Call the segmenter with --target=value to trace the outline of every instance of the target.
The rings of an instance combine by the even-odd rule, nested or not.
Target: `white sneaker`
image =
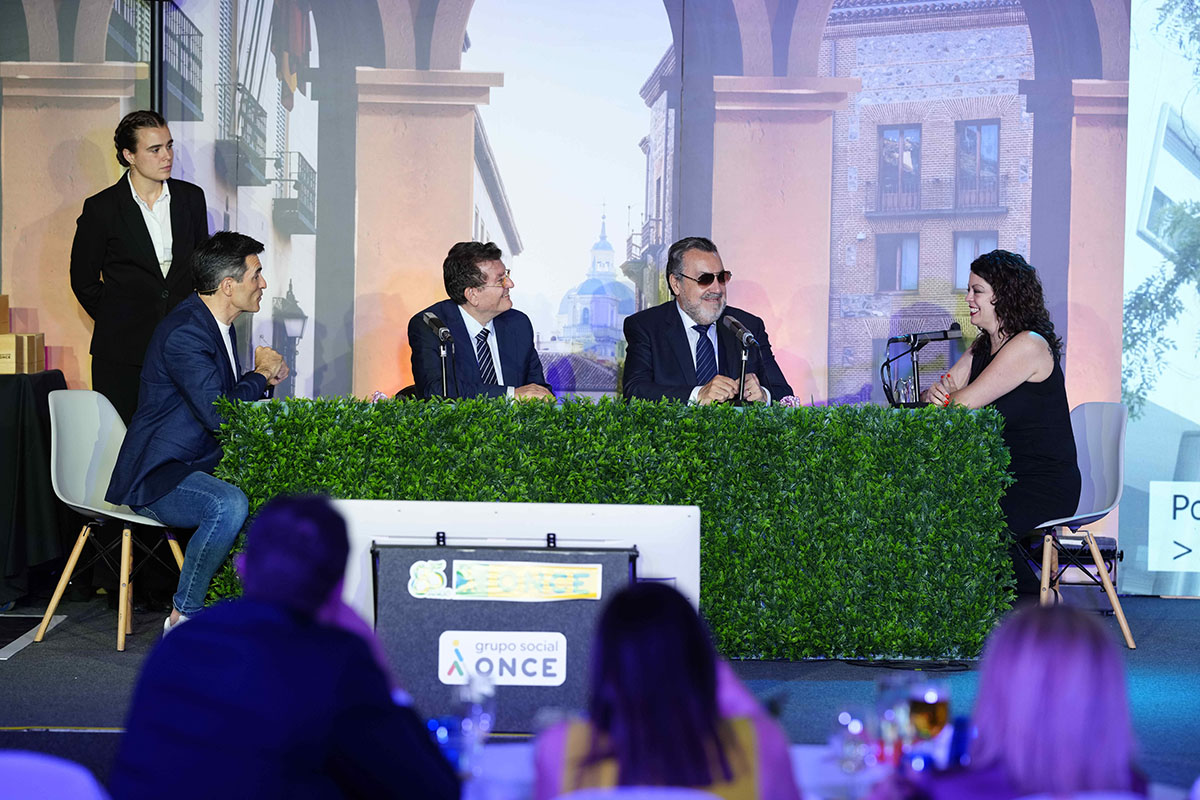
[[[174,628],[189,620],[188,616],[181,614],[178,619],[174,624],[172,624],[170,615],[164,620],[163,633],[164,637]]]

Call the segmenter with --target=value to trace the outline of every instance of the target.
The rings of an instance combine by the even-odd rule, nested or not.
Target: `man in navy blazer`
[[[236,562],[245,592],[240,600],[221,602],[153,648],[137,681],[120,747],[108,780],[113,797],[129,800],[170,797],[179,800],[219,798],[405,798],[443,800],[459,797],[460,782],[398,684],[372,628],[342,601],[340,589],[349,549],[345,522],[326,499],[311,497],[284,497],[267,503],[246,534],[246,548]]]
[[[165,121],[157,112],[142,110],[125,115],[114,134],[117,161],[128,170],[114,185],[85,200],[71,249],[70,284],[81,306],[95,322],[90,350],[92,357],[92,388],[108,397],[128,426],[137,404],[140,369],[155,326],[193,290],[191,259],[193,250],[208,237],[205,195],[200,187],[185,181],[170,179],[174,143]]]
[[[508,292],[515,286],[510,272],[502,262],[500,249],[493,243],[459,242],[451,248],[443,264],[444,283],[449,299],[438,302],[412,317],[408,326],[413,376],[418,396],[426,398],[438,395],[451,397],[504,396],[516,399],[554,399],[534,345],[532,325],[526,315],[514,309]],[[439,338],[428,318],[431,314],[453,338],[447,345],[446,386],[443,391]]]
[[[275,385],[288,376],[288,368],[280,355],[269,347],[256,347],[254,370],[242,374],[232,322],[242,313],[258,311],[265,286],[259,257],[264,245],[245,235],[220,231],[194,252],[193,263],[197,292],[180,303],[158,326],[150,343],[142,371],[139,404],[120,451],[106,496],[110,502],[126,505],[169,526],[196,529],[188,544],[171,615],[164,624],[164,631],[202,610],[209,583],[229,552],[249,510],[243,491],[212,476],[223,452],[215,436],[221,422],[213,404],[219,396],[250,401],[263,397],[268,386]]]
[[[623,325],[627,346],[622,392],[626,398],[660,399],[669,398],[700,404],[735,400],[738,394],[742,347],[739,337],[725,327],[724,319],[731,316],[751,334],[757,343],[749,346],[743,401],[771,403],[793,393],[776,362],[761,318],[726,304],[726,285],[732,274],[725,270],[716,246],[707,238],[689,237],[674,243],[667,254],[667,284],[676,299],[627,317]]]

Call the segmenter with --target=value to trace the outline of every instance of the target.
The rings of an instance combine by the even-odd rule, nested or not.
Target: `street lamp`
[[[286,295],[282,297],[274,297],[273,302],[273,319],[282,322],[287,338],[298,339],[302,337],[308,317],[299,305],[294,295],[292,282],[289,278],[289,283]]]
[[[273,298],[272,316],[277,337],[281,328],[286,340],[283,356],[290,368],[292,381],[289,396],[294,396],[297,372],[296,359],[298,340],[303,336],[308,318],[299,305],[294,295],[292,282],[290,278],[286,296]]]

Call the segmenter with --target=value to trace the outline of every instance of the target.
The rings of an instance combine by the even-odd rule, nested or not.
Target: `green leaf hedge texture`
[[[989,631],[1012,603],[1014,583],[998,501],[1010,480],[998,413],[957,408],[889,409],[870,405],[799,408],[688,406],[674,402],[569,401],[559,405],[491,399],[448,401],[388,400],[372,404],[349,397],[234,404],[221,400],[223,458],[216,475],[244,489],[253,510],[279,493],[320,492],[336,498],[445,501],[697,505],[701,510],[701,608],[721,653],[733,658],[961,658],[977,656]],[[236,595],[241,589],[228,563],[214,584],[214,597]]]

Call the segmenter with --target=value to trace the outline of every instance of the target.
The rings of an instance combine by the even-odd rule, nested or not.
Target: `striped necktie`
[[[488,329],[484,327],[476,336],[476,351],[481,379],[484,385],[494,385],[498,383],[490,348],[487,341],[489,333]]]
[[[709,325],[701,325],[697,324],[692,326],[699,334],[696,346],[695,356],[696,368],[696,386],[704,386],[717,375],[717,364],[713,346],[708,336]]]

